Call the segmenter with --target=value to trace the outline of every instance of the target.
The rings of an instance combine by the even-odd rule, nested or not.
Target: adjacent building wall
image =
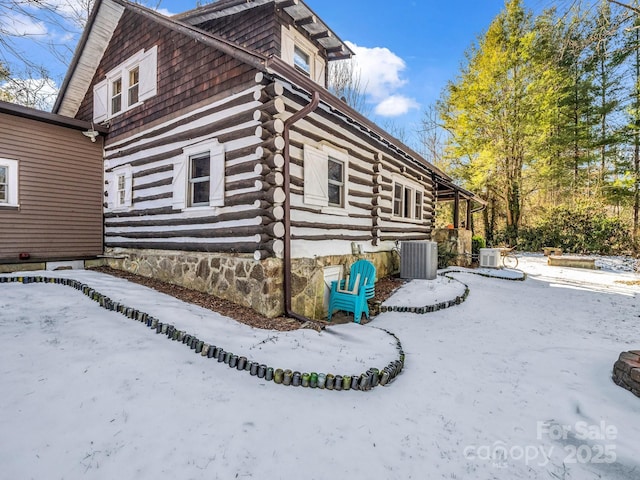
[[[0,207],[0,262],[19,262],[19,253],[28,253],[33,260],[45,260],[90,257],[102,254],[102,194],[103,190],[102,147],[101,138],[94,144],[78,130],[2,113],[0,117],[0,158],[18,160],[19,190],[19,208]]]

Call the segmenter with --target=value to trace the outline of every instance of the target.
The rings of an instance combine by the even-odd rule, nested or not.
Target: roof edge
[[[88,130],[92,128],[100,133],[105,134],[108,132],[108,128],[98,125],[94,125],[90,122],[76,119],[53,113],[48,112],[8,102],[0,101],[0,113],[6,114],[59,126],[70,128],[77,130]]]
[[[103,0],[96,0],[93,7],[87,23],[79,40],[73,55],[72,60],[67,70],[67,72],[59,90],[56,100],[52,109],[52,113],[57,113],[59,110],[72,77],[76,69],[81,56],[81,52],[83,51],[89,36],[91,30],[95,22],[98,12]]]

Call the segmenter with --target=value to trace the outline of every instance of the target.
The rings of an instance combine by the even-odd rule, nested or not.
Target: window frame
[[[399,221],[406,221],[414,223],[422,223],[424,217],[423,213],[424,191],[424,187],[416,182],[405,177],[397,175],[392,175],[393,182],[392,187],[392,219]],[[399,187],[400,197],[397,196]]]
[[[340,199],[339,203],[331,203],[331,195],[329,191],[328,192],[328,207],[344,208],[345,198],[345,188],[346,184],[345,179],[345,162],[329,154],[327,158],[328,170],[328,176],[327,180],[328,186],[328,191],[332,185],[339,187],[339,193]],[[329,164],[332,162],[340,165],[341,169],[341,180],[336,180],[332,179],[330,174],[331,170]]]
[[[132,106],[137,104],[140,102],[139,98],[140,76],[140,64],[136,64],[131,68],[128,69],[127,74],[128,79],[127,100],[127,104]],[[137,74],[137,81],[132,84],[132,80],[131,76],[135,71]],[[135,101],[132,101],[132,92],[135,92]]]
[[[225,185],[226,181],[225,170],[225,147],[214,138],[203,141],[183,148],[183,153],[174,163],[174,171],[172,187],[173,191],[173,199],[172,206],[173,210],[180,210],[185,212],[203,210],[211,210],[225,205]],[[191,159],[208,154],[209,158],[209,202],[193,205],[191,199],[190,177],[191,165]]]
[[[1,186],[2,188],[4,185],[4,193],[2,197],[0,197],[0,204],[8,203],[9,199],[9,167],[5,165],[0,164],[0,172],[4,171],[4,181],[0,181],[0,192],[2,192]],[[0,179],[2,179],[1,175]]]
[[[121,64],[107,73],[102,81],[95,85],[93,91],[93,122],[99,123],[116,117],[140,105],[157,94],[157,45],[147,50],[141,50]],[[132,83],[131,73],[137,71],[137,83]],[[119,82],[121,92],[115,93],[115,86]],[[117,95],[120,109],[116,109],[114,103]],[[134,88],[136,93],[135,99],[131,97]]]
[[[211,187],[210,189],[211,181],[211,153],[208,149],[207,151],[190,155],[188,159],[188,170],[187,179],[188,183],[187,190],[187,207],[189,208],[206,206],[210,206]],[[196,160],[201,160],[205,158],[208,165],[208,175],[198,176],[200,177],[194,177],[194,164]],[[205,201],[201,202],[194,202],[196,184],[206,183],[207,185],[206,195],[207,197]]]
[[[14,159],[0,158],[0,167],[4,167],[6,170],[6,176],[4,185],[6,186],[5,192],[5,199],[0,202],[0,208],[14,208],[19,207],[19,161]]]
[[[323,144],[317,147],[305,143],[303,151],[304,175],[303,200],[306,204],[321,207],[321,212],[332,215],[348,216],[348,192],[349,158],[348,152],[327,144]],[[329,159],[342,164],[342,176],[341,205],[329,203]]]
[[[133,206],[133,176],[131,163],[113,168],[108,179],[107,208],[112,211],[116,211],[131,210]]]
[[[326,87],[326,80],[327,60],[321,55],[321,49],[293,27],[282,25],[281,32],[281,48],[280,57],[288,64],[292,66],[295,70],[308,77],[320,85]],[[308,56],[309,71],[307,72],[296,64],[296,49]]]
[[[123,82],[121,76],[117,76],[109,80],[109,104],[110,112],[112,112],[112,115],[116,115],[123,111],[123,97],[122,93],[123,89]],[[119,91],[116,92],[115,89],[116,84],[119,84]],[[118,103],[118,107],[116,110],[115,106],[116,100]]]
[[[294,68],[305,76],[312,77],[312,56],[307,50],[302,47],[297,43],[294,43],[293,60],[294,58]],[[304,60],[303,64],[301,66],[297,60],[299,59]]]

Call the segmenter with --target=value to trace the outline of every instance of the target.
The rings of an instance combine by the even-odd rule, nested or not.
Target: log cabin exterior
[[[104,207],[104,243],[112,266],[194,288],[249,306],[271,317],[285,312],[293,316],[323,318],[326,285],[340,267],[361,256],[375,262],[380,277],[396,269],[392,250],[398,240],[431,239],[437,191],[448,192],[471,203],[473,195],[456,187],[444,173],[326,91],[328,62],[349,57],[353,52],[300,0],[223,0],[170,18],[124,0],[97,0],[53,111],[108,128],[104,145],[105,196]]]
[[[93,142],[81,133],[90,129],[90,123],[76,120],[0,101],[0,272],[21,269],[41,269],[49,262],[96,258],[103,253],[102,190],[103,177],[102,139]]]

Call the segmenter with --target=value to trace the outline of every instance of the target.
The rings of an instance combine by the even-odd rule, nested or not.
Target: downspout
[[[310,103],[290,117],[284,123],[283,138],[285,142],[285,148],[283,153],[284,161],[283,171],[285,199],[284,204],[284,224],[285,228],[284,247],[284,264],[283,269],[284,283],[285,315],[290,318],[303,322],[315,322],[314,320],[307,318],[292,311],[292,289],[291,266],[291,220],[290,211],[291,207],[290,196],[291,192],[290,185],[290,129],[293,124],[312,113],[318,107],[320,100],[320,92],[315,89]]]

